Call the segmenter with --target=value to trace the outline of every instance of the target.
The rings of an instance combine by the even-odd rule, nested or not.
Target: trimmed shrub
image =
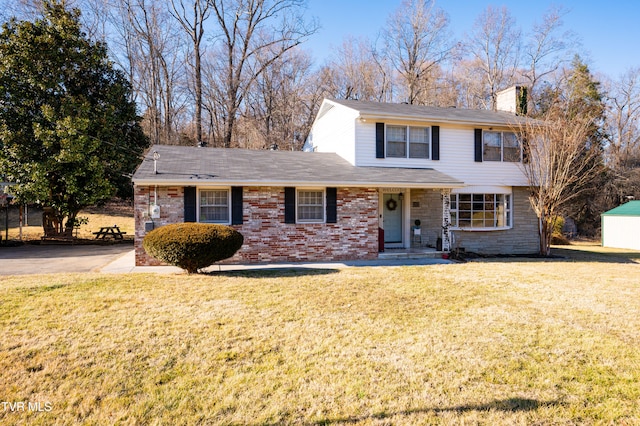
[[[556,216],[552,232],[551,239],[551,244],[556,245],[569,245],[570,243],[562,231],[565,223],[565,219],[561,216]]]
[[[199,270],[211,265],[216,262],[233,256],[242,246],[244,238],[239,232],[229,226],[212,224],[192,223],[178,223],[164,226],[154,229],[146,235],[143,241],[143,247],[148,254],[166,263],[180,267],[190,273],[195,273]]]

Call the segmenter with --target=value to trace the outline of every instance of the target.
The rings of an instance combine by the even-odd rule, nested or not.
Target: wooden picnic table
[[[95,239],[104,239],[107,237],[111,237],[115,239],[123,239],[123,235],[127,232],[122,232],[118,226],[114,225],[115,226],[111,226],[101,227],[99,232],[93,232],[94,235],[96,235]]]

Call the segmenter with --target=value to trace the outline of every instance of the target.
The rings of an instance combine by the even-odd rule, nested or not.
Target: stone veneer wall
[[[284,187],[244,187],[243,206],[244,224],[234,226],[245,238],[243,246],[235,256],[222,263],[253,263],[299,261],[321,261],[367,259],[376,259],[378,254],[378,193],[377,189],[351,188],[338,188],[337,201],[338,220],[336,224],[284,224]],[[147,215],[149,203],[153,201],[153,188],[135,188],[135,214],[136,228],[135,243],[136,265],[160,265],[159,261],[147,255],[142,246],[144,235],[144,222],[149,220]],[[156,227],[171,223],[182,222],[184,218],[183,207],[183,189],[179,187],[158,188],[158,203],[161,207],[161,218],[156,220]]]
[[[528,189],[521,187],[514,187],[512,194],[512,212],[514,223],[513,229],[501,231],[454,231],[454,241],[451,249],[464,248],[465,251],[483,254],[533,254],[538,252],[539,248],[537,217],[531,208],[528,198]]]
[[[493,231],[467,231],[457,230],[453,231],[454,239],[451,249],[462,248],[466,251],[483,254],[528,254],[537,253],[539,249],[537,218],[529,203],[527,188],[513,187],[512,202],[514,225],[512,229]],[[442,203],[440,191],[413,189],[411,193],[411,226],[416,218],[421,220],[422,236],[422,246],[436,247],[437,238],[442,234]],[[412,248],[420,245],[412,240]],[[415,201],[420,207],[413,207]]]
[[[421,220],[421,244],[412,238],[411,243],[411,247],[436,247],[437,240],[442,234],[442,202],[440,190],[424,189],[411,189],[411,202],[410,225],[413,227],[416,219]]]

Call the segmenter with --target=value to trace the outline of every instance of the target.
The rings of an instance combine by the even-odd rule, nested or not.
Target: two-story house
[[[523,148],[512,127],[523,119],[514,113],[518,87],[502,93],[501,100],[507,99],[511,113],[358,101],[324,100],[313,125],[304,152],[264,151],[167,146],[154,146],[134,175],[136,233],[135,237],[136,265],[146,265],[158,263],[144,252],[141,241],[148,230],[165,224],[186,221],[228,224],[240,231],[245,237],[244,247],[229,261],[240,263],[374,259],[385,249],[430,247],[444,251],[457,248],[480,253],[527,254],[538,250],[537,220],[529,205],[526,179],[522,171]]]

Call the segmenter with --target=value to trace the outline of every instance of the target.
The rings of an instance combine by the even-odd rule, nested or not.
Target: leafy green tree
[[[82,208],[99,203],[115,195],[126,195],[131,186],[129,175],[135,168],[148,142],[140,127],[135,104],[131,98],[131,86],[120,71],[116,70],[108,59],[106,45],[91,41],[81,30],[78,10],[66,10],[62,3],[45,1],[42,17],[32,22],[13,19],[3,25],[0,40],[0,174],[16,184],[12,190],[19,201],[39,204],[52,212],[55,225],[50,233],[71,235],[75,218]]]
[[[580,117],[587,117],[591,120],[584,139],[585,148],[582,157],[576,158],[576,170],[582,170],[583,162],[587,160],[591,162],[590,169],[596,171],[588,181],[583,181],[581,185],[573,185],[569,190],[578,195],[563,207],[565,212],[575,220],[580,234],[590,236],[596,235],[600,226],[600,214],[607,209],[602,207],[603,191],[609,178],[604,162],[604,148],[607,138],[605,130],[605,116],[606,110],[604,96],[600,82],[595,79],[588,66],[577,54],[573,59],[564,91],[567,108],[568,118],[574,120]]]

